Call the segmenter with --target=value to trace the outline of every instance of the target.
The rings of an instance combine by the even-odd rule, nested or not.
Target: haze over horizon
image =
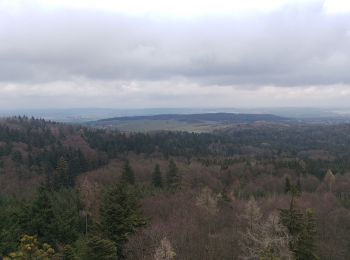
[[[347,107],[350,96],[350,10],[350,2],[338,0],[309,0],[301,1],[283,0],[212,1],[162,1],[158,0],[144,1],[88,1],[0,0],[0,109],[101,107],[105,108],[214,107]]]

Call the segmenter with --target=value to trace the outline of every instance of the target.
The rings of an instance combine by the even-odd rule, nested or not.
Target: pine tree
[[[181,176],[175,163],[174,160],[171,159],[169,163],[166,182],[167,183],[167,187],[168,189],[173,191],[179,188],[181,184]]]
[[[116,243],[119,257],[123,256],[123,247],[127,240],[129,235],[135,232],[137,228],[146,225],[146,220],[142,215],[142,211],[138,200],[131,186],[121,184],[117,184],[106,192],[102,200],[102,204],[100,209],[101,223],[101,228],[106,237]]]
[[[127,183],[132,185],[136,183],[135,182],[134,172],[128,160],[126,160],[123,167],[122,177],[121,178],[122,182]]]
[[[152,183],[155,187],[160,188],[164,187],[163,186],[163,182],[162,175],[161,173],[159,164],[156,164],[156,165],[153,172],[152,177]]]

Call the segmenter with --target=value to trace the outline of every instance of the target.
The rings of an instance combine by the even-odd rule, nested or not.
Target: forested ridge
[[[348,259],[350,252],[350,125],[316,125],[301,123],[238,124],[212,133],[170,132],[163,131],[148,133],[122,133],[114,130],[90,128],[78,125],[71,125],[24,117],[13,117],[0,120],[0,257],[7,259],[298,259]]]

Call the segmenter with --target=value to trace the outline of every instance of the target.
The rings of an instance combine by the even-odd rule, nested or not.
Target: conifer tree
[[[302,190],[300,179],[298,178],[296,185],[296,187],[295,187],[297,192],[299,193],[297,194],[301,194]]]
[[[56,170],[54,173],[53,181],[52,185],[55,190],[58,190],[63,187],[67,187],[72,185],[73,184],[71,179],[69,175],[69,171],[68,162],[62,157],[58,160]]]
[[[289,245],[290,249],[294,254],[295,260],[317,260],[318,258],[314,252],[315,250],[315,242],[316,228],[315,221],[313,217],[312,211],[308,210],[305,213],[301,210],[296,207],[296,197],[300,196],[300,184],[295,185],[290,185],[290,189],[291,199],[289,209],[282,209],[280,212],[280,216],[281,222],[287,229],[291,237]]]
[[[173,191],[179,188],[181,184],[181,176],[175,163],[174,160],[171,159],[169,163],[168,170],[166,178],[167,187],[168,189]]]
[[[156,165],[153,172],[152,177],[152,183],[155,187],[160,188],[164,187],[163,186],[163,182],[162,175],[161,173],[159,164],[156,164]]]
[[[85,260],[109,260],[120,259],[118,258],[117,257],[117,249],[116,245],[113,241],[96,236],[88,236],[88,237],[84,239],[83,243],[80,243],[78,250],[78,259]]]
[[[127,183],[132,185],[135,184],[135,179],[134,172],[128,160],[126,160],[123,167],[122,177],[121,178],[122,182]]]
[[[122,183],[114,186],[105,193],[102,200],[102,204],[100,209],[101,225],[102,232],[104,233],[107,238],[115,242],[117,246],[118,256],[123,257],[123,247],[127,240],[129,235],[135,232],[137,228],[146,224],[146,220],[142,215],[142,211],[138,200],[132,187]]]
[[[63,260],[74,260],[76,259],[74,249],[73,247],[69,245],[65,245],[63,248],[62,256]]]
[[[77,192],[71,189],[62,189],[57,192],[53,192],[44,187],[40,187],[35,198],[28,208],[23,213],[20,220],[26,233],[36,235],[38,236],[38,238],[51,244],[64,243],[72,243],[77,239],[78,235],[82,230],[83,225],[83,221],[79,213],[81,208],[81,204]]]
[[[315,260],[319,259],[314,252],[316,248],[315,244],[316,228],[315,220],[314,219],[312,210],[308,209],[307,209],[304,215],[303,225],[303,229],[297,242],[296,253],[296,259],[299,260]]]
[[[48,190],[43,187],[40,187],[37,194],[35,199],[32,204],[29,210],[28,215],[25,216],[26,220],[26,230],[29,231],[28,233],[37,235],[39,237],[50,243],[55,240],[54,236],[57,229],[56,226],[54,213]]]
[[[288,193],[290,191],[291,187],[290,181],[289,177],[286,177],[285,180],[285,190],[284,188],[285,193]]]

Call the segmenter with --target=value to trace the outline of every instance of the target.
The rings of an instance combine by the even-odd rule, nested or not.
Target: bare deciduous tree
[[[160,241],[160,246],[157,248],[154,256],[154,260],[172,260],[176,258],[176,253],[175,253],[169,240],[165,237]]]
[[[280,259],[292,259],[292,254],[289,249],[289,239],[287,230],[281,225],[278,214],[274,212],[270,214],[266,220],[263,219],[260,209],[253,197],[247,203],[243,215],[243,219],[246,221],[247,227],[244,233],[243,231],[241,244],[242,252],[241,259],[251,260],[260,259],[268,260],[269,259],[273,260]]]

